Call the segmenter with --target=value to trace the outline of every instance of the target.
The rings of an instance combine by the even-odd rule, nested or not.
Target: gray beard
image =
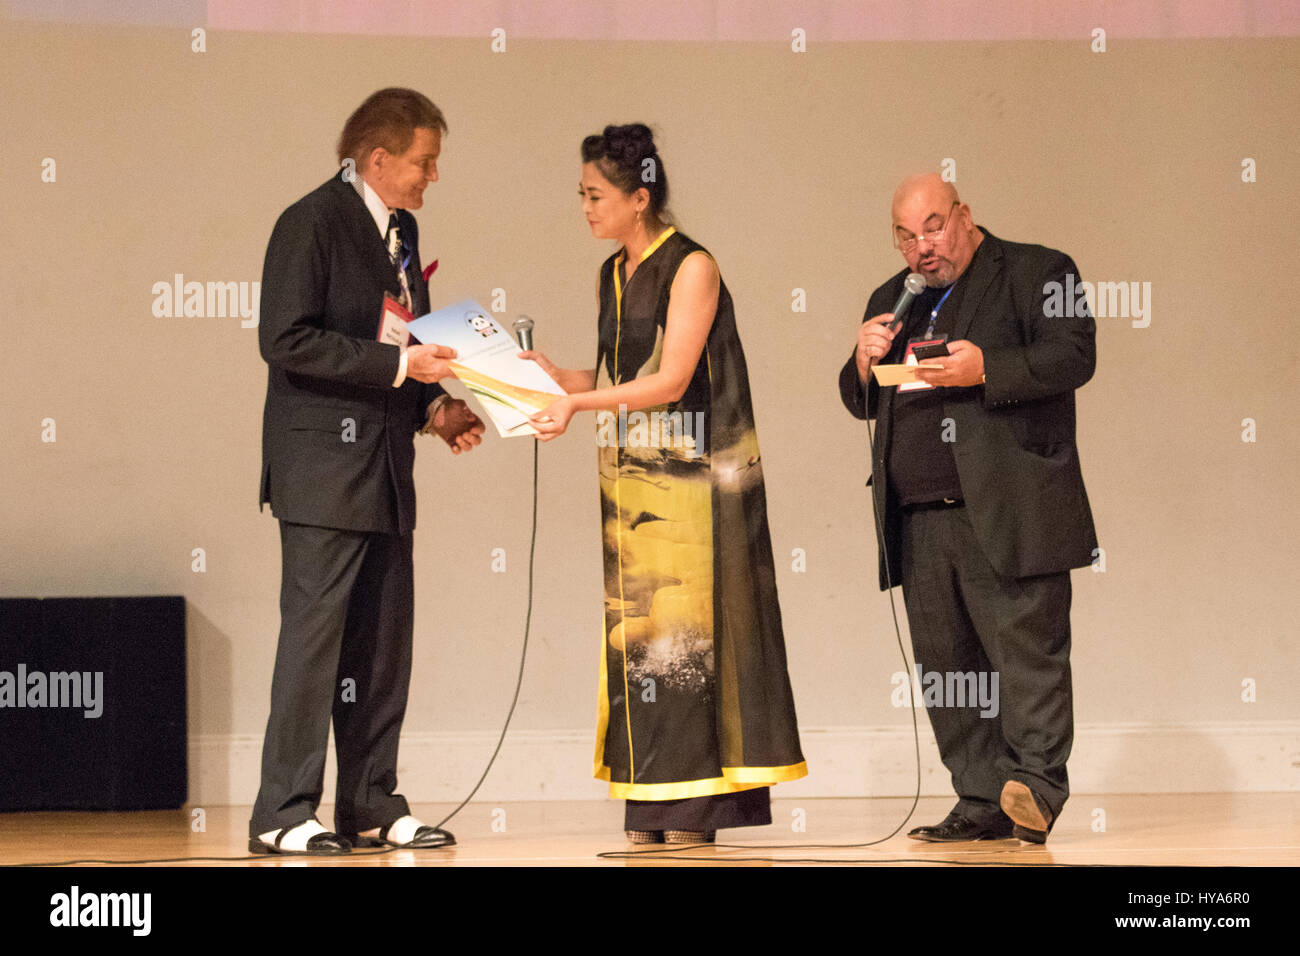
[[[956,276],[949,273],[952,271],[950,267],[945,267],[939,272],[926,277],[926,285],[930,288],[944,288],[950,285],[955,281]]]

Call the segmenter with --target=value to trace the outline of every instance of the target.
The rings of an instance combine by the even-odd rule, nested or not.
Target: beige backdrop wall
[[[646,121],[657,129],[679,225],[713,251],[733,296],[750,366],[793,684],[811,775],[781,794],[909,793],[914,783],[910,710],[894,706],[899,660],[887,597],[875,587],[876,548],[866,499],[866,429],[841,407],[835,385],[870,291],[903,265],[888,240],[890,195],[901,176],[948,161],[977,221],[1001,237],[1067,250],[1087,280],[1150,283],[1146,317],[1099,317],[1097,375],[1079,394],[1079,446],[1106,567],[1073,573],[1076,748],[1070,767],[1076,792],[1297,789],[1300,746],[1295,612],[1297,480],[1295,273],[1298,227],[1297,39],[1112,41],[1103,55],[1076,41],[819,44],[797,55],[787,43],[526,41],[493,55],[488,40],[207,32],[205,53],[192,52],[189,27],[106,27],[2,22],[4,206],[0,596],[183,594],[187,600],[192,802],[252,802],[278,624],[278,537],[274,519],[255,506],[265,377],[255,330],[237,317],[155,317],[155,282],[255,282],[276,215],[335,171],[333,147],[345,116],[376,87],[407,84],[430,94],[450,120],[439,173],[419,214],[422,258],[441,261],[430,290],[435,303],[505,292],[507,317],[534,315],[539,345],[562,365],[594,364],[596,267],[613,250],[590,236],[577,206],[578,142],[608,122]],[[477,777],[508,706],[520,649],[526,594],[531,442],[493,439],[461,459],[427,439],[418,445],[416,662],[401,767],[403,790],[417,801],[460,797]],[[486,799],[600,796],[590,776],[602,591],[594,443],[590,418],[542,450],[535,620],[522,696],[507,747],[481,795]],[[925,791],[949,792],[921,714]],[[506,572],[492,571],[495,548],[505,549]],[[41,181],[44,159],[55,160],[55,182]],[[1257,182],[1243,182],[1244,159],[1254,159]],[[45,418],[56,421],[56,441],[42,441]]]

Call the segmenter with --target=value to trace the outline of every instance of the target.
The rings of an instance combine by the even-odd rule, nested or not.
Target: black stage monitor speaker
[[[182,806],[187,798],[185,604],[183,596],[156,597],[0,599],[0,811],[176,809]]]

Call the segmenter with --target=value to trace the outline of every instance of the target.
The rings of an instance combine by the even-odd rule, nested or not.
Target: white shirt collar
[[[393,212],[363,178],[358,174],[357,180],[360,184],[359,191],[378,228],[381,237],[385,237],[388,231],[390,216]]]

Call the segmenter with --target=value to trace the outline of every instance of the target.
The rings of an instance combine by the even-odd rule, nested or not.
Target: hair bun
[[[650,194],[650,213],[657,219],[665,216],[668,197],[668,188],[662,161],[658,154],[651,129],[643,122],[623,125],[607,125],[601,133],[586,137],[582,142],[581,153],[584,162],[597,162],[602,172],[616,187],[627,195],[644,186]]]
[[[610,125],[606,127],[603,133],[609,152],[629,162],[638,162],[645,157],[655,155],[657,151],[654,142],[652,131],[644,124],[636,123],[620,126]]]

